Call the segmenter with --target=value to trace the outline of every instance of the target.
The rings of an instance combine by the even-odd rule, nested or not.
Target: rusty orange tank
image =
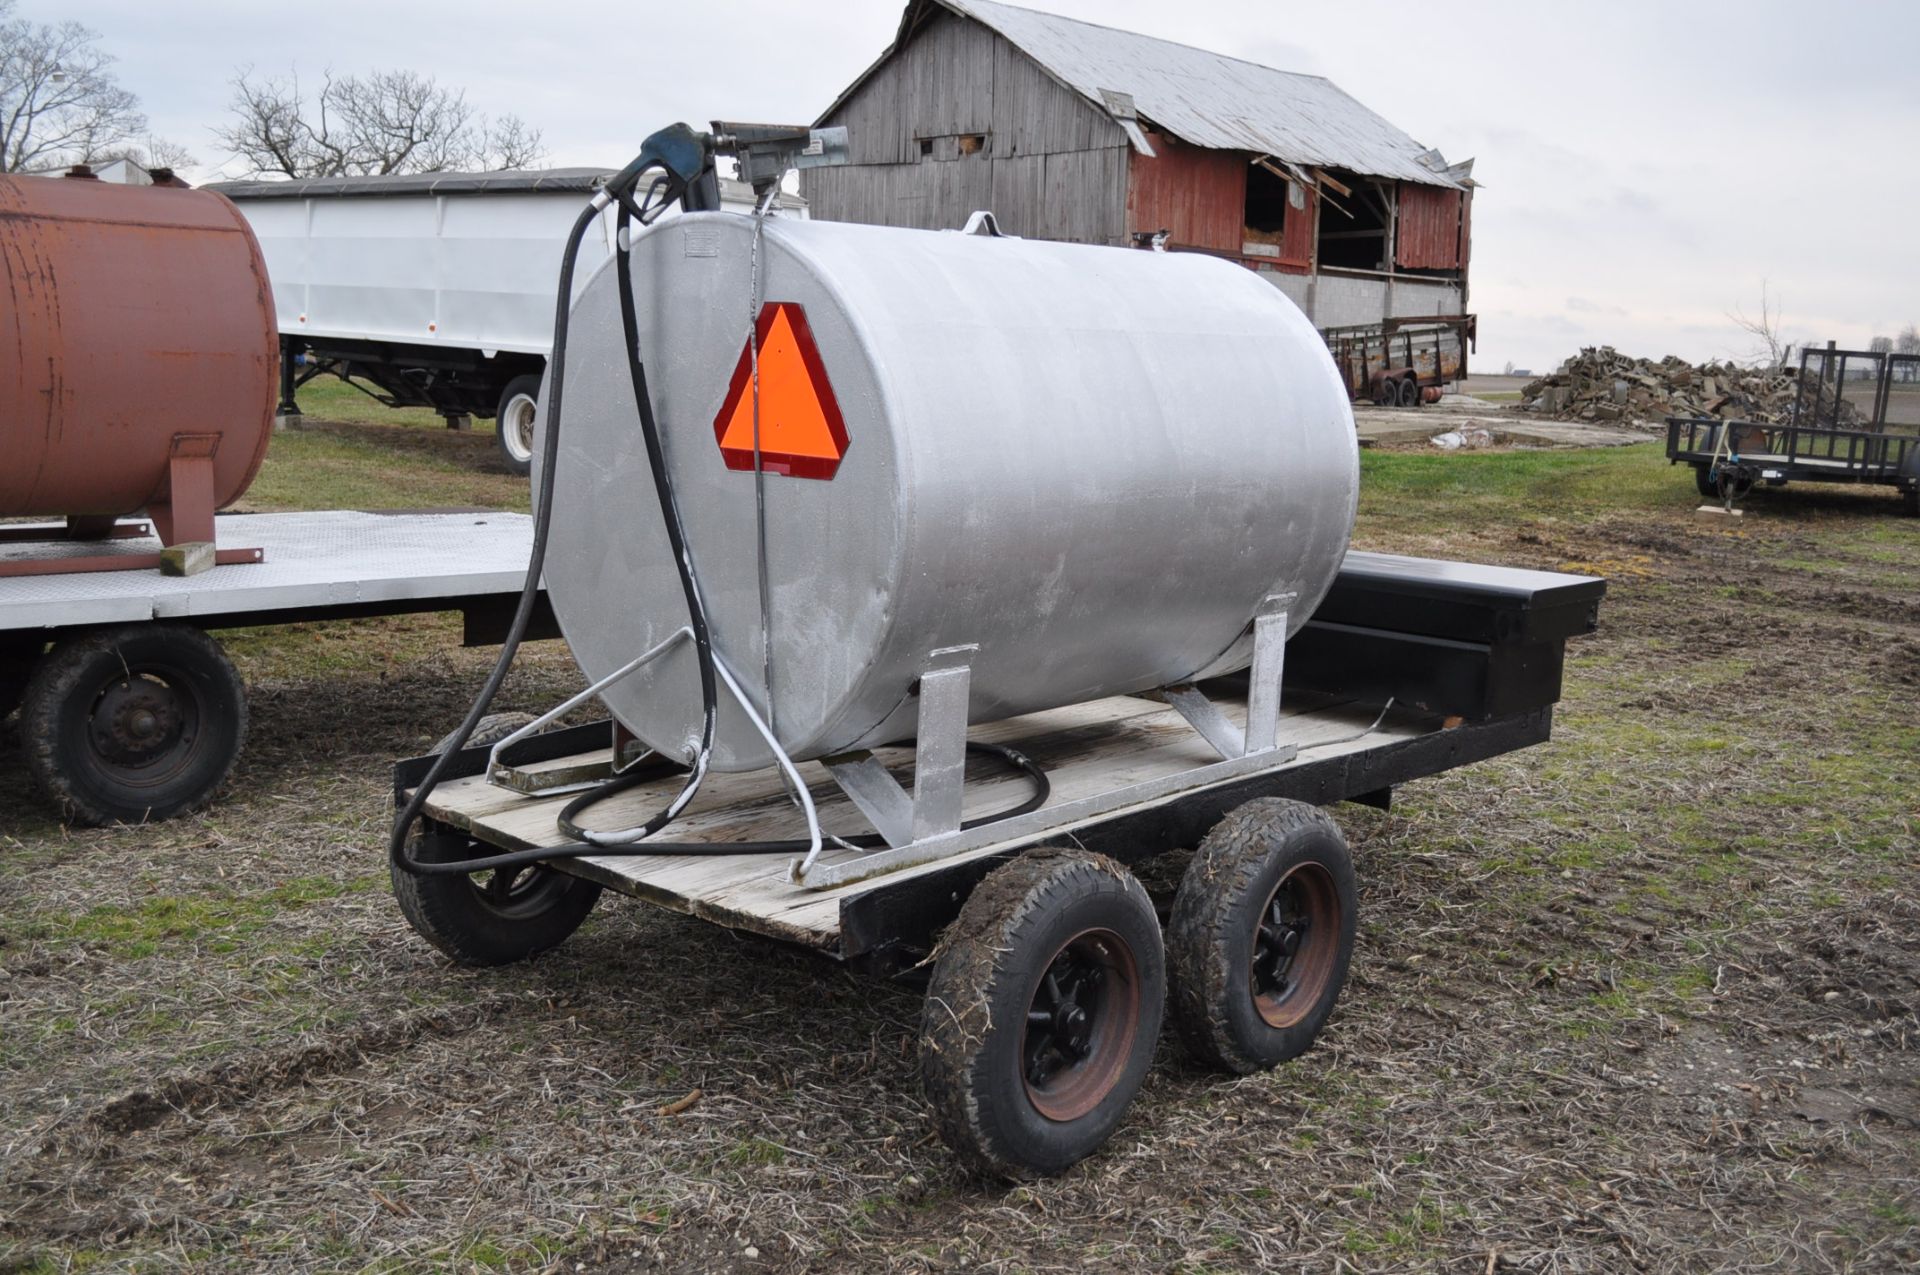
[[[64,516],[74,537],[104,534],[115,516],[146,510],[164,544],[213,540],[213,512],[241,497],[258,473],[272,434],[278,350],[270,283],[259,247],[238,209],[220,194],[171,186],[126,186],[81,176],[55,178],[0,176],[0,258],[6,278],[0,301],[0,516]]]

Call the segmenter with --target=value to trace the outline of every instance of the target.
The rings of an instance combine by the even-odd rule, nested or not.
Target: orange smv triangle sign
[[[848,447],[847,431],[801,305],[794,302],[767,302],[757,320],[759,441],[760,465],[764,472],[816,479],[832,479]],[[754,408],[752,351],[744,345],[725,399],[713,425],[720,449],[729,470],[754,469]]]

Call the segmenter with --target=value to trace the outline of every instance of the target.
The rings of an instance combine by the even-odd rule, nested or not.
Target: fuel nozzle
[[[604,202],[619,202],[641,220],[634,198],[638,185],[649,170],[660,169],[667,184],[657,206],[678,201],[685,211],[711,211],[721,207],[714,158],[724,155],[736,159],[740,178],[752,187],[757,201],[778,185],[789,170],[848,163],[848,135],[845,127],[819,128],[714,121],[712,133],[702,133],[681,122],[649,135],[633,160],[604,184]]]

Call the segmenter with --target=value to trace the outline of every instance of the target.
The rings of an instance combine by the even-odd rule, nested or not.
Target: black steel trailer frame
[[[784,857],[743,853],[731,847],[789,834],[789,795],[768,772],[715,775],[669,831],[684,843],[715,842],[708,853],[616,858],[564,838],[554,821],[584,775],[619,751],[609,722],[460,751],[431,795],[407,864],[394,865],[400,908],[421,934],[465,964],[499,964],[555,946],[583,921],[604,887],[739,931],[803,947],[880,977],[926,978],[921,1071],[937,1130],[959,1157],[987,1172],[1018,1177],[1058,1172],[1106,1142],[1150,1067],[1163,1010],[1200,1061],[1238,1073],[1276,1065],[1312,1046],[1344,983],[1357,929],[1353,863],[1339,828],[1315,808],[1344,800],[1389,808],[1398,785],[1547,741],[1561,690],[1566,640],[1595,628],[1604,580],[1353,552],[1312,619],[1285,644],[1284,664],[1210,682],[1072,705],[977,727],[976,739],[1051,775],[1050,796],[1020,808],[1008,796],[1023,784],[983,762],[974,809],[1008,811],[1006,822],[977,819],[939,842],[868,851],[841,840],[816,881],[783,841],[764,845]],[[678,767],[660,760],[602,808],[605,818],[627,823],[680,786]],[[822,829],[859,836],[858,783],[837,795],[819,770],[799,773]],[[1198,846],[1164,918],[1129,867],[1176,848]],[[1277,682],[1284,693],[1270,744],[1234,754],[1220,740],[1252,737],[1256,709]],[[395,766],[394,801],[403,806],[438,759],[424,756]],[[877,748],[856,764],[898,769],[916,761],[905,749]],[[461,865],[504,852],[507,862],[471,873]]]
[[[1368,717],[1390,700],[1404,719],[1422,719],[1428,728],[1366,748],[1291,766],[1078,826],[1072,835],[1080,845],[1128,864],[1178,846],[1191,845],[1229,810],[1260,797],[1283,797],[1319,805],[1350,801],[1387,808],[1398,785],[1544,742],[1550,737],[1553,707],[1561,695],[1566,640],[1594,630],[1606,582],[1596,578],[1354,552],[1312,620],[1288,644],[1283,683],[1288,702],[1357,704]],[[952,920],[975,883],[1026,847],[1010,846],[914,872],[881,876],[845,895],[840,906],[837,941],[816,950],[885,975],[912,967],[931,949],[938,930]],[[528,767],[580,757],[612,746],[612,725],[603,721],[535,736],[512,746],[511,764]],[[433,816],[430,802],[428,824],[436,834],[465,840],[474,856],[522,844],[490,831],[484,818],[456,824]],[[555,861],[565,869],[671,908],[679,903],[580,859]],[[468,747],[451,760],[440,792],[488,773],[490,747]],[[396,806],[402,804],[436,759],[428,755],[399,762],[393,775]],[[1214,684],[1226,701],[1244,693],[1245,674]],[[740,915],[735,928],[756,929],[755,917]],[[761,932],[783,939],[781,928],[769,926]]]
[[[793,820],[787,792],[766,771],[708,776],[709,804],[681,810],[678,849],[650,858],[611,857],[559,834],[554,815],[579,789],[542,787],[541,775],[572,785],[619,749],[609,722],[460,751],[425,804],[426,818],[393,880],[402,911],[421,934],[465,964],[499,964],[554,946],[582,922],[604,886],[726,927],[801,946],[880,977],[926,978],[921,1072],[937,1129],[958,1156],[989,1173],[1020,1177],[1058,1172],[1105,1143],[1150,1067],[1163,1011],[1200,1061],[1237,1073],[1277,1065],[1309,1048],[1335,1006],[1357,933],[1353,864],[1341,831],[1315,807],[1345,800],[1389,808],[1397,785],[1547,741],[1561,690],[1565,641],[1595,628],[1604,580],[1353,552],[1313,619],[1287,643],[1284,664],[1202,684],[1073,705],[979,726],[976,738],[1052,776],[1042,801],[1015,808],[1006,793],[1021,784],[985,765],[974,807],[1008,812],[903,850],[839,843],[817,884],[802,860],[740,852]],[[606,818],[628,822],[680,786],[679,768],[662,759],[604,806]],[[1198,846],[1164,918],[1129,867],[1173,849]],[[821,825],[857,837],[859,783],[843,791],[797,770]],[[1232,754],[1219,740],[1254,731],[1255,709],[1278,679],[1285,696],[1269,745]],[[394,801],[403,807],[438,759],[424,756],[395,766]],[[856,764],[900,768],[916,757],[881,747]],[[471,873],[461,865],[504,853],[508,861]]]

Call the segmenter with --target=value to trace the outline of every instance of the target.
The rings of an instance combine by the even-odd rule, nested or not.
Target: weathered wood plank
[[[1055,804],[1189,770],[1215,758],[1172,708],[1136,697],[1114,697],[984,726],[972,733],[976,739],[1018,746],[1048,772]],[[840,901],[872,883],[819,892],[799,890],[787,877],[792,854],[597,858],[575,865],[580,872],[651,902],[717,922],[831,950],[837,938]],[[801,837],[805,827],[774,772],[712,775],[702,793],[670,832],[675,842],[776,840]],[[431,816],[467,829],[489,843],[515,849],[560,842],[554,818],[568,797],[528,797],[493,788],[475,778],[448,782],[436,791],[428,807]],[[1302,760],[1317,760],[1418,733],[1409,727],[1388,727],[1364,740],[1328,744],[1368,724],[1370,712],[1348,705],[1293,705],[1282,724],[1281,738],[1307,751]],[[983,758],[971,763],[966,808],[969,819],[1016,804],[1027,796],[1026,782]],[[827,830],[844,836],[867,832],[867,824],[816,763],[802,767]],[[678,788],[676,779],[640,786],[609,800],[593,815],[594,826],[612,827],[646,818]],[[876,751],[904,783],[911,783],[911,749],[891,748]],[[889,874],[888,882],[950,867],[949,861]],[[823,861],[852,859],[858,853],[830,847]],[[1223,705],[1235,722],[1244,721],[1244,705]]]

